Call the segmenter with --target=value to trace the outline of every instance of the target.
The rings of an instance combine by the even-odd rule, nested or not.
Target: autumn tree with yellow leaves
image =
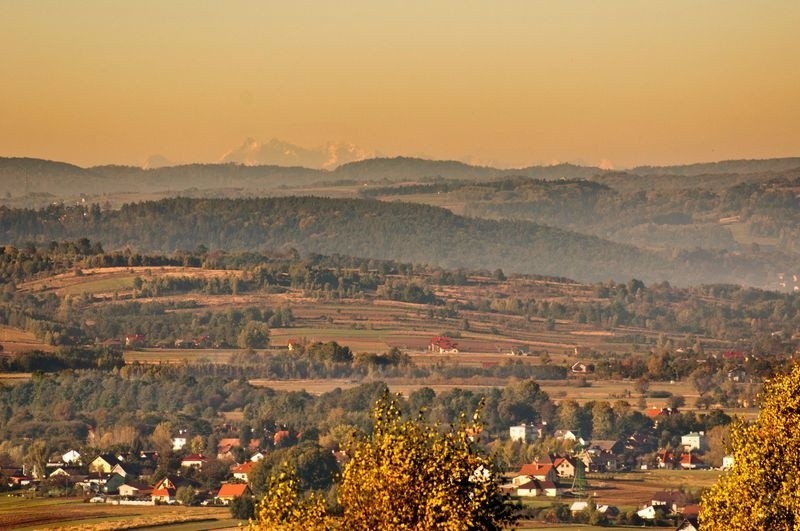
[[[442,530],[446,531],[499,530],[512,521],[506,498],[500,491],[492,461],[480,453],[469,435],[480,432],[481,428],[477,414],[470,423],[463,418],[459,425],[444,430],[419,418],[403,419],[397,400],[386,393],[373,410],[373,433],[355,441],[349,451],[350,459],[344,468],[338,493],[343,515],[335,518],[325,515],[321,500],[299,500],[296,487],[283,480],[268,491],[261,505],[255,526],[262,529],[299,529],[301,524],[307,529],[345,529],[349,531],[414,530]]]
[[[800,365],[796,365],[789,374],[776,377],[765,384],[758,419],[752,423],[738,421],[731,429],[731,443],[734,465],[702,498],[700,520],[703,529],[732,531],[761,529],[778,530],[800,530]]]

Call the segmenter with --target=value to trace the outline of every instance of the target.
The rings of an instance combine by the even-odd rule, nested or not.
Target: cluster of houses
[[[632,455],[653,454],[652,449],[657,443],[652,434],[637,433],[622,441],[604,440],[586,441],[573,431],[565,430],[547,432],[547,426],[520,425],[510,427],[509,434],[512,440],[530,442],[548,433],[557,439],[573,442],[573,451],[568,455],[547,455],[536,461],[524,464],[519,470],[509,476],[509,481],[503,487],[505,491],[520,497],[549,497],[572,496],[578,498],[585,498],[583,474],[589,472],[616,472],[630,469]],[[705,432],[689,432],[681,437],[681,448],[676,451],[660,449],[655,452],[655,467],[660,468],[695,470],[709,468],[707,464],[699,459],[697,453],[708,450],[708,442]],[[682,521],[680,529],[687,530],[696,529],[697,506],[684,503],[682,494],[665,492],[647,500],[636,514],[643,520],[655,520],[658,516],[677,517]],[[615,506],[599,505],[594,508],[605,516],[614,517],[619,512]],[[588,508],[588,501],[576,501],[570,507],[574,515]],[[733,458],[727,455],[723,460],[723,470],[733,466]],[[658,411],[658,415],[676,412],[664,407]],[[646,464],[641,464],[640,468],[648,468]]]
[[[44,469],[21,467],[4,468],[0,471],[10,487],[35,487],[45,479],[49,483],[82,490],[91,500],[123,504],[173,504],[178,502],[177,492],[182,486],[192,489],[192,494],[202,498],[204,504],[228,504],[238,497],[253,495],[249,485],[251,472],[256,464],[265,457],[258,440],[250,441],[246,453],[250,458],[239,464],[233,458],[233,450],[241,445],[239,439],[230,438],[219,440],[216,458],[228,462],[230,467],[229,479],[220,484],[219,488],[203,492],[192,478],[191,469],[202,470],[210,460],[208,456],[192,452],[180,460],[180,468],[175,473],[154,480],[159,458],[156,451],[143,451],[137,454],[122,454],[104,453],[87,459],[76,450],[72,450],[51,456]],[[187,443],[187,433],[179,432],[172,440],[174,450],[182,450]],[[279,431],[275,437],[282,436]]]

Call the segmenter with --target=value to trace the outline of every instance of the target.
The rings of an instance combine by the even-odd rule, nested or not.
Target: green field
[[[134,281],[137,275],[128,275],[124,276],[116,276],[87,281],[65,286],[58,290],[61,295],[80,295],[84,293],[96,294],[99,293],[109,293],[133,289]]]

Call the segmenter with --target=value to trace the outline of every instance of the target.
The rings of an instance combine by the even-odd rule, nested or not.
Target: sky
[[[249,139],[266,143],[273,138],[310,149],[332,142],[353,143],[364,153],[450,159],[506,167],[565,162],[621,168],[647,164],[662,165],[741,158],[764,158],[800,155],[800,1],[653,1],[628,0],[363,1],[131,0],[1,0],[0,5],[0,156],[27,156],[66,161],[85,166],[110,163],[139,165],[156,153],[173,162],[214,162]]]

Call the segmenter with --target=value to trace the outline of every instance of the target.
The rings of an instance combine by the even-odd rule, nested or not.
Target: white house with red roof
[[[244,496],[250,496],[252,493],[248,485],[244,483],[227,483],[222,484],[216,496],[216,498],[224,504],[227,505],[235,499]]]
[[[181,460],[181,467],[189,468],[194,467],[200,469],[208,462],[208,458],[202,454],[190,454]]]
[[[437,352],[441,354],[446,353],[459,353],[458,347],[456,342],[449,338],[444,336],[436,336],[431,339],[428,347],[428,351]]]

